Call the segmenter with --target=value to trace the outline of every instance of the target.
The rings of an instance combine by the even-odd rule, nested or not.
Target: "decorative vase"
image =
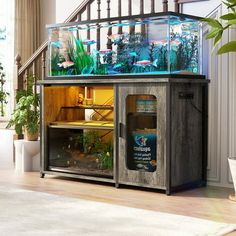
[[[228,158],[229,165],[230,169],[233,182],[234,187],[234,191],[236,191],[236,158],[234,157],[232,158]],[[236,195],[234,192],[234,195],[230,195],[229,198],[230,200],[235,201],[236,201]]]

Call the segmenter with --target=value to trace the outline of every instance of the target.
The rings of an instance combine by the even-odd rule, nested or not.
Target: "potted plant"
[[[0,112],[0,116],[4,116],[4,104],[7,104],[7,97],[9,94],[8,92],[4,91],[4,88],[3,87],[5,82],[4,77],[5,77],[5,73],[4,73],[2,64],[0,61],[0,105],[1,107]]]
[[[16,102],[17,100],[16,107],[12,114],[12,116],[6,128],[11,128],[9,127],[15,126],[15,130],[18,135],[19,133],[19,135],[24,133],[24,137],[25,139],[30,141],[34,141],[38,140],[39,132],[39,124],[40,120],[39,103],[40,99],[39,98],[39,94],[34,93],[33,90],[33,84],[34,78],[35,77],[31,76],[26,80],[28,81],[26,90],[21,90],[17,92],[16,97]]]
[[[226,14],[221,16],[220,18],[222,21],[222,23],[219,21],[215,19],[209,18],[204,18],[203,21],[207,22],[211,27],[211,29],[207,36],[207,39],[214,39],[214,46],[216,46],[221,39],[224,31],[227,29],[235,27],[236,23],[236,0],[226,0],[224,3],[230,11]],[[218,49],[217,53],[220,54],[231,52],[236,52],[236,40],[231,40],[233,41],[228,42]],[[236,157],[229,157],[228,160],[232,178],[235,192],[236,192],[236,161]],[[231,200],[236,201],[236,193],[234,195],[230,195],[229,198]]]

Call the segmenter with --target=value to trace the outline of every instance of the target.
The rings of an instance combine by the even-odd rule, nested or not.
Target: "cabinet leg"
[[[45,176],[45,174],[41,172],[40,173],[40,178],[44,178]]]
[[[166,195],[169,196],[171,195],[171,191],[169,190],[170,189],[166,190]]]
[[[119,185],[119,183],[115,183],[115,187],[117,188],[121,187]]]

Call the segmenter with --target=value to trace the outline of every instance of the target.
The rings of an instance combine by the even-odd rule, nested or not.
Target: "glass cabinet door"
[[[126,160],[126,164],[128,169],[132,170],[149,172],[153,172],[156,170],[157,160],[157,137],[156,126],[157,122],[156,117],[156,97],[153,95],[128,95],[126,98],[126,116],[127,124],[126,135],[127,139],[126,152],[127,153]]]

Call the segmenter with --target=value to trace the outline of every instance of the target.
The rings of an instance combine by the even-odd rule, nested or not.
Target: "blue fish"
[[[137,57],[137,53],[135,52],[130,52],[129,55],[135,57]]]
[[[76,27],[71,27],[67,30],[70,31],[77,31],[79,29]]]
[[[58,42],[51,42],[51,45],[56,48],[61,48],[62,45],[60,41],[56,41]]]
[[[85,39],[83,42],[84,45],[91,45],[96,43],[96,41],[92,39]]]

